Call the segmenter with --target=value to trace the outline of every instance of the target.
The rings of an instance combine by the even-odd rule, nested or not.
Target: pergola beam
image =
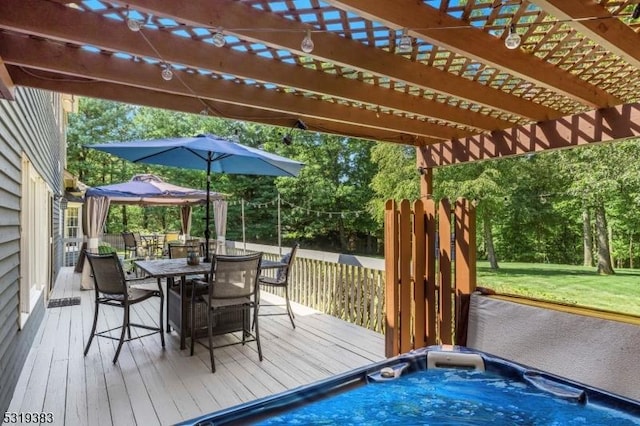
[[[128,5],[143,12],[168,16],[180,22],[202,27],[223,27],[226,33],[234,35],[244,40],[261,43],[276,49],[285,49],[297,54],[311,57],[319,61],[329,62],[400,82],[423,89],[459,98],[466,101],[524,117],[537,121],[562,116],[559,112],[552,109],[526,100],[438,69],[414,62],[401,56],[365,45],[328,32],[318,32],[313,34],[315,47],[312,53],[301,52],[300,41],[307,29],[314,30],[312,26],[263,12],[232,0],[191,0],[186,4],[169,0],[128,0],[116,2]],[[395,2],[385,2],[390,7],[395,7]],[[274,31],[264,31],[265,27]],[[299,31],[299,37],[294,35]]]
[[[470,134],[451,127],[445,127],[430,123],[386,114],[378,115],[373,111],[337,104],[263,88],[181,71],[174,70],[175,78],[171,81],[164,81],[160,76],[160,68],[156,65],[135,62],[99,54],[57,43],[42,41],[16,35],[0,34],[0,53],[9,64],[50,71],[80,77],[85,77],[143,88],[213,100],[309,118],[316,117],[326,120],[383,130],[387,130],[443,139],[447,139],[461,135],[466,136]]]
[[[5,63],[0,55],[0,99],[11,100],[15,100],[15,88],[14,83],[11,78],[8,72]]]
[[[35,34],[56,40],[78,44],[87,44],[111,51],[127,52],[135,56],[150,57],[165,61],[235,76],[260,82],[268,82],[285,87],[375,107],[379,106],[401,112],[460,124],[478,129],[495,130],[511,127],[513,123],[483,114],[458,108],[444,103],[325,73],[278,61],[225,48],[217,48],[207,43],[176,37],[164,31],[144,31],[144,36],[129,31],[123,23],[51,3],[31,0],[20,0],[12,5],[14,0],[0,1],[0,27],[14,31]],[[145,37],[161,55],[161,59],[145,41]],[[46,19],[33,20],[34,13],[42,14]]]
[[[600,142],[612,141],[640,136],[640,103],[633,103],[592,111],[542,123],[516,127],[507,130],[439,143],[421,148],[426,167],[434,167],[486,160],[558,149],[578,147]]]
[[[640,68],[640,46],[637,41],[638,36],[636,32],[618,18],[611,15],[604,5],[592,1],[576,0],[529,0],[557,18],[566,21],[566,24],[596,43],[606,50],[622,58],[636,68]]]
[[[385,0],[327,0],[329,4],[358,14],[396,29],[409,28],[409,34],[459,54],[499,69],[592,107],[604,107],[622,104],[621,100],[569,73],[560,69],[518,49],[514,50],[506,49],[502,40],[491,35],[481,29],[471,27],[469,23],[455,18],[419,1],[411,0],[396,0],[392,2]],[[451,27],[463,27],[454,31]]]
[[[74,80],[67,75],[9,65],[7,69],[16,85],[108,100],[196,114],[200,113],[205,106],[209,108],[211,116],[227,119],[241,120],[286,127],[293,127],[298,117],[253,108],[214,101],[203,101],[196,98],[113,83],[78,78]],[[367,139],[419,146],[437,142],[436,140],[403,133],[372,129],[366,129],[356,126],[313,118],[305,119],[309,130],[323,133],[350,136]]]

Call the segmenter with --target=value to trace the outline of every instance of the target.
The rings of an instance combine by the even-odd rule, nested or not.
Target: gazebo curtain
[[[101,196],[97,197],[86,197],[83,219],[84,228],[88,241],[87,250],[92,253],[98,253],[98,248],[99,238],[106,222],[110,201],[108,197]],[[81,289],[93,289],[93,283],[90,274],[90,268],[86,259],[83,269],[81,284]]]
[[[218,250],[219,253],[224,253],[224,249],[226,238],[227,212],[228,204],[226,200],[223,199],[213,200],[214,221],[217,239],[219,245]]]
[[[192,210],[192,206],[186,205],[181,207],[181,231],[183,235],[188,236],[190,235],[191,226]]]

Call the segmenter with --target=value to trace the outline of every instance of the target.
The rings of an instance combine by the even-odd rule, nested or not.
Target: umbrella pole
[[[241,209],[242,229],[242,235],[243,245],[243,249],[246,254],[246,243],[245,224],[245,216],[244,203],[244,199],[241,199]]]
[[[277,200],[277,227],[278,241],[279,255],[282,255],[281,233],[281,201],[280,194],[278,191]]]
[[[209,153],[207,160],[207,167],[206,198],[205,231],[205,255],[204,262],[211,262],[210,253],[210,247],[209,243],[210,239],[210,228],[209,224],[210,218],[210,197],[211,175],[211,153]]]

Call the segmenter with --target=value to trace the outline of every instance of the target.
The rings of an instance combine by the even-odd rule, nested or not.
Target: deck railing
[[[384,304],[385,296],[384,273],[384,260],[373,258],[309,250],[301,248],[298,252],[291,272],[289,294],[292,301],[298,303],[380,333],[384,333]],[[226,241],[226,251],[230,254],[238,254],[248,251],[262,251],[266,259],[277,260],[291,248],[272,246]],[[74,266],[82,243],[82,239],[65,239],[65,266]],[[121,252],[124,248],[121,234],[106,234],[100,239]],[[284,295],[281,289],[275,289],[271,292],[280,296]]]

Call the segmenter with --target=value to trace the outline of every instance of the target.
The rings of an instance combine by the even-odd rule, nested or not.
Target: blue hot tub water
[[[444,351],[435,346],[417,350],[385,361],[351,371],[310,385],[229,408],[181,424],[188,425],[258,424],[263,425],[479,425],[613,425],[617,426],[640,425],[640,402],[627,399],[477,351],[460,348],[454,351]]]
[[[640,425],[640,419],[602,406],[581,403],[576,399],[564,399],[541,390],[526,382],[510,379],[490,373],[460,370],[438,369],[420,371],[402,376],[392,381],[373,383],[315,402],[256,423],[260,425],[404,425],[559,425]]]

